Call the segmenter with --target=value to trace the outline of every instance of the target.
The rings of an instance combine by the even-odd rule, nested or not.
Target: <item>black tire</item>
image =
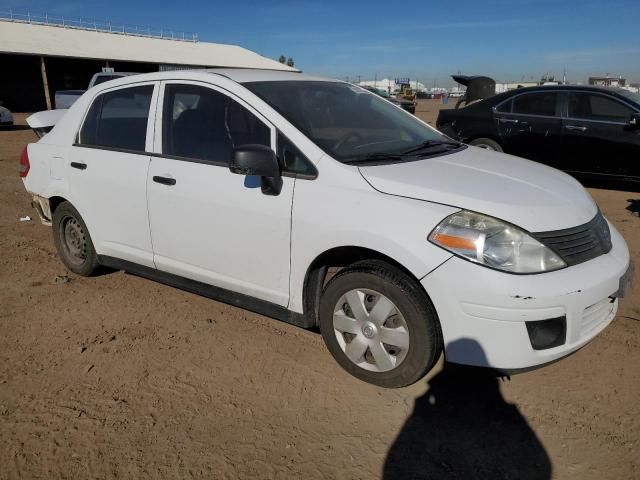
[[[498,152],[503,153],[504,151],[500,144],[493,140],[488,138],[478,138],[473,140],[468,144],[470,145],[491,150]]]
[[[95,272],[99,265],[98,258],[86,225],[78,212],[70,203],[65,201],[56,208],[53,215],[52,224],[54,243],[59,256],[67,268],[78,275],[89,276]]]
[[[426,375],[437,363],[443,348],[442,334],[436,312],[428,297],[413,279],[399,269],[385,262],[368,260],[356,263],[340,271],[329,281],[324,289],[320,302],[319,315],[319,326],[325,343],[329,351],[338,363],[350,374],[366,382],[387,388],[396,388],[413,384]],[[371,371],[361,367],[349,359],[339,342],[334,327],[334,311],[345,294],[355,289],[363,289],[378,292],[392,302],[403,318],[410,337],[409,345],[400,364],[387,371]],[[373,354],[368,349],[366,353]],[[341,340],[346,341],[344,335]]]

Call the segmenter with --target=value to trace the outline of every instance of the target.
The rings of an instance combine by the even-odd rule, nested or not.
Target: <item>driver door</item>
[[[178,82],[163,82],[161,88],[153,156],[147,178],[149,213],[155,265],[160,270],[248,295],[283,306],[288,305],[289,293],[291,214],[295,178],[284,177],[282,191],[278,196],[266,196],[260,190],[260,179],[231,173],[228,166],[232,148],[247,144],[262,144],[275,148],[276,129],[267,120],[240,99],[209,84],[182,81]]]

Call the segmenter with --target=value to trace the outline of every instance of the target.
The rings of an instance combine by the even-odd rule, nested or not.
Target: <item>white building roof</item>
[[[0,52],[65,57],[141,62],[165,64],[192,65],[196,66],[250,68],[292,71],[298,70],[241,47],[232,45],[172,40],[77,29],[0,20]]]

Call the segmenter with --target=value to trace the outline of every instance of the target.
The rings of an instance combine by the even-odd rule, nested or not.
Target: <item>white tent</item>
[[[400,86],[395,84],[395,80],[386,78],[385,79],[377,80],[363,81],[359,82],[359,86],[367,86],[376,88],[390,92],[398,91]],[[424,84],[414,80],[413,79],[410,83],[411,88],[417,91],[425,91],[427,90]]]

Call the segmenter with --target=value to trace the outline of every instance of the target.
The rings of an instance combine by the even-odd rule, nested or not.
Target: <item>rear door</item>
[[[146,196],[146,183],[152,143],[153,118],[149,114],[155,101],[157,85],[151,82],[110,89],[96,96],[89,107],[70,153],[68,166],[72,201],[86,223],[98,254],[110,256],[153,267],[153,262]]]
[[[563,122],[563,155],[560,168],[575,173],[586,173],[627,177],[640,177],[640,131],[629,128],[629,124],[634,108],[620,100],[604,93],[581,91],[568,93],[567,104],[567,114]]]
[[[288,304],[289,290],[291,213],[295,178],[284,177],[282,191],[278,196],[263,195],[259,178],[230,173],[228,166],[232,149],[244,144],[261,144],[275,148],[276,130],[262,115],[238,97],[211,84],[181,81],[177,82],[163,82],[162,105],[158,110],[155,149],[148,180],[149,216],[153,240],[154,259],[158,269],[195,280],[245,294],[283,306]]]
[[[505,152],[533,160],[553,166],[557,166],[557,150],[561,142],[562,122],[560,114],[560,95],[554,91],[539,91],[519,94],[497,106],[494,115],[497,123],[499,135]]]

